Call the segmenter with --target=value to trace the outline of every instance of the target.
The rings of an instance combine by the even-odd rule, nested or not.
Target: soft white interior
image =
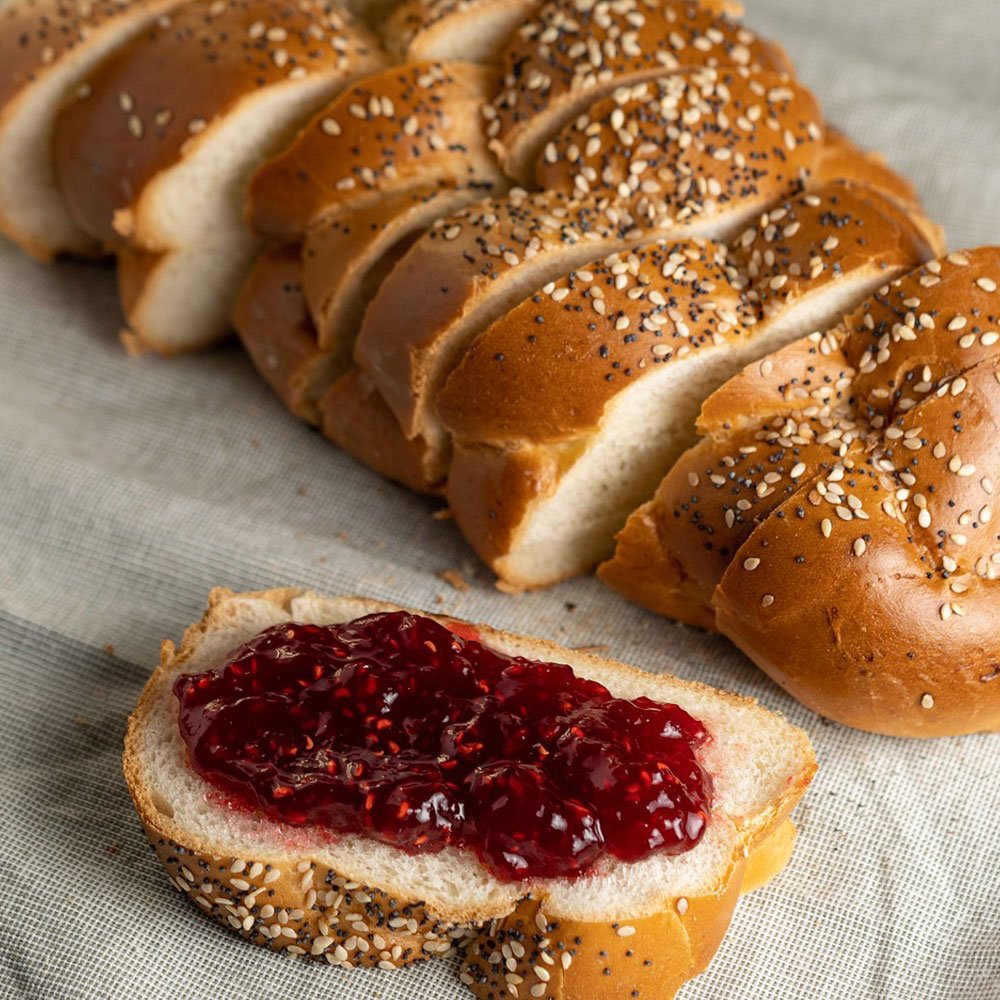
[[[48,67],[43,67],[34,80],[7,109],[0,123],[0,213],[10,236],[39,254],[64,252],[93,253],[97,248],[95,242],[74,223],[67,209],[56,175],[51,148],[56,116],[78,87],[104,58],[136,36],[164,10],[177,4],[178,0],[152,0],[142,4],[132,4],[120,14],[89,33],[86,44],[79,44]]]
[[[365,837],[343,836],[334,843],[303,828],[290,828],[236,812],[214,803],[209,786],[188,767],[177,721],[177,703],[170,686],[178,672],[197,672],[223,665],[226,654],[262,629],[286,620],[325,623],[347,620],[388,607],[376,602],[305,595],[293,600],[290,611],[270,599],[231,597],[224,624],[206,634],[192,657],[171,675],[160,677],[146,725],[140,732],[137,750],[141,778],[166,820],[213,843],[221,855],[296,860],[309,858],[328,865],[350,878],[389,890],[402,898],[425,901],[445,913],[472,909],[486,919],[505,914],[532,886],[500,883],[490,876],[468,851],[453,849],[417,858]],[[727,870],[741,843],[732,820],[750,821],[772,808],[804,766],[802,742],[782,719],[750,704],[733,700],[709,689],[667,677],[635,673],[582,654],[529,639],[502,638],[484,629],[484,640],[502,651],[569,662],[579,674],[601,681],[618,697],[647,696],[679,704],[703,721],[713,736],[702,757],[715,782],[715,808],[707,833],[695,849],[677,857],[653,857],[637,864],[612,863],[604,873],[574,882],[544,882],[536,886],[550,897],[545,909],[552,915],[583,919],[613,919],[624,914],[637,917],[660,909],[664,899],[710,891]]]
[[[168,354],[204,346],[224,335],[230,329],[230,318],[243,283],[260,250],[261,243],[246,230],[219,231],[209,239],[188,244],[182,249],[162,255],[143,284],[141,296],[126,313],[130,329],[147,345]]]
[[[136,245],[166,255],[143,291],[138,307],[129,313],[130,326],[145,342],[166,351],[180,351],[208,344],[229,330],[231,310],[261,244],[248,231],[244,218],[247,188],[255,171],[294,136],[303,122],[349,80],[339,70],[273,85],[250,93],[200,137],[174,167],[161,172],[145,187],[136,211]]]
[[[610,403],[599,428],[551,494],[537,498],[517,532],[511,549],[498,566],[503,576],[524,585],[539,586],[585,572],[613,552],[614,537],[632,511],[653,494],[660,481],[683,450],[694,444],[696,416],[707,396],[746,365],[800,337],[833,326],[849,310],[897,273],[868,266],[837,280],[789,305],[774,317],[758,324],[746,339],[724,347],[703,348],[686,359],[654,367]]]
[[[406,54],[408,58],[446,61],[461,60],[489,64],[498,63],[503,51],[514,32],[529,14],[539,5],[538,0],[473,0],[461,6],[453,15],[443,18],[424,31],[418,33],[411,43]]]
[[[348,78],[340,70],[312,74],[299,81],[287,81],[251,91],[195,139],[175,166],[160,172],[144,189],[136,209],[136,242],[145,249],[155,251],[169,250],[216,233],[222,228],[245,228],[244,217],[249,181],[259,167],[291,141],[303,123],[344,85]]]

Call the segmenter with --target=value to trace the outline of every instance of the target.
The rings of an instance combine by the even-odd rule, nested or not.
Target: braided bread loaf
[[[0,52],[16,53],[0,106],[0,229],[35,255],[114,253],[131,344],[169,354],[210,343],[233,324],[258,368],[293,412],[377,471],[422,492],[445,496],[468,540],[507,585],[531,589],[589,570],[618,550],[601,575],[617,589],[663,613],[727,632],[772,673],[781,674],[788,634],[750,613],[728,562],[745,537],[696,553],[708,530],[708,502],[688,526],[676,486],[729,454],[728,438],[759,412],[759,396],[727,378],[818,331],[841,342],[844,317],[910,271],[919,286],[944,245],[907,182],[825,123],[817,101],[797,80],[784,50],[741,25],[739,5],[728,0],[415,0],[338,5],[332,0],[142,0],[75,11],[62,0],[37,0],[8,9],[0,23]],[[946,698],[885,679],[884,709],[870,690],[842,682],[837,707],[811,692],[803,669],[788,688],[813,706],[851,724],[894,731],[951,732],[996,725],[996,715],[967,708],[989,684],[978,680],[953,710],[884,719],[891,706]],[[996,652],[966,623],[948,648],[987,678]],[[747,520],[720,495],[710,533],[732,532]],[[699,429],[706,435],[649,500],[672,463],[696,442],[696,416],[707,398]],[[996,564],[986,542],[971,570],[988,581]],[[830,610],[818,585],[801,621]],[[771,523],[780,511],[755,507],[754,525]]]

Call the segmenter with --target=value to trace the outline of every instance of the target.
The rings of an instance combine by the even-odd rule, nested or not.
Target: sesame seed
[[[688,901],[685,897],[679,897],[676,903],[677,912],[682,916],[687,912],[689,906]]]
[[[754,571],[759,567],[761,560],[756,557],[749,557],[743,561],[743,568],[748,571]]]
[[[821,532],[825,538],[830,538],[832,531],[832,521],[828,518],[824,518],[821,522]]]
[[[636,931],[635,927],[630,925],[624,925],[618,928],[617,933],[618,937],[626,937],[634,935]]]
[[[995,292],[997,289],[997,283],[993,279],[985,277],[980,277],[976,282],[979,288],[989,293]]]
[[[859,537],[853,542],[853,549],[855,556],[859,557],[864,555],[867,550],[867,544],[864,539]]]

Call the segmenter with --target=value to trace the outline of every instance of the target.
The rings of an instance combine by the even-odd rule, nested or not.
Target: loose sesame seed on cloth
[[[296,996],[340,1000],[458,1000],[467,995],[458,959],[434,960],[405,971],[343,970],[274,955],[211,923],[164,874],[145,841],[120,775],[120,746],[126,718],[158,656],[159,643],[199,617],[210,586],[250,589],[296,582],[330,593],[361,593],[555,638],[571,646],[602,644],[611,656],[739,691],[783,712],[812,735],[822,769],[798,812],[799,839],[790,867],[770,886],[745,898],[710,970],[681,990],[681,1000],[876,1000],[1000,1000],[1000,831],[991,816],[1000,797],[997,735],[916,743],[870,736],[823,723],[773,686],[725,641],[653,617],[625,603],[591,578],[519,598],[497,592],[433,503],[388,486],[287,416],[235,347],[172,363],[125,357],[113,335],[120,325],[112,274],[92,265],[40,267],[0,242],[0,901],[0,996],[7,1000],[284,1000]],[[955,249],[1000,241],[1000,144],[995,127],[1000,29],[994,2],[752,0],[748,23],[785,45],[831,119],[911,178]],[[866,543],[856,562],[878,558],[876,545],[847,499],[827,509],[816,534]],[[986,505],[997,487],[972,459],[928,441],[913,456],[956,464],[954,476],[981,486]],[[553,934],[553,966],[541,956],[523,971],[522,997],[568,970],[578,962]],[[622,913],[613,939],[644,962],[642,920]],[[978,325],[929,316],[958,342]],[[960,623],[964,597],[956,590],[936,612]],[[254,886],[267,878],[249,864],[233,878]],[[938,711],[939,692],[920,691],[922,712]],[[459,572],[469,589],[451,587],[439,574]],[[824,487],[838,498],[848,485],[831,475]],[[921,282],[933,289],[937,274],[930,267]],[[708,473],[691,487],[709,488]]]

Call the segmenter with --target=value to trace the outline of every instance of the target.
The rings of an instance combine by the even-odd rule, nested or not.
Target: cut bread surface
[[[598,874],[574,881],[548,880],[530,884],[501,882],[491,877],[470,851],[449,848],[435,855],[411,856],[378,841],[356,835],[338,836],[304,827],[291,829],[227,807],[188,765],[178,726],[178,705],[171,686],[178,675],[222,667],[228,654],[265,628],[289,620],[327,624],[393,608],[383,603],[354,598],[324,598],[305,591],[286,590],[244,595],[215,591],[205,620],[189,630],[179,651],[165,643],[162,662],[130,723],[125,756],[126,774],[143,820],[158,836],[222,859],[262,858],[278,870],[307,861],[320,864],[353,882],[376,887],[398,899],[419,903],[434,920],[445,923],[481,922],[505,917],[528,892],[545,901],[546,912],[572,920],[599,921],[654,914],[679,896],[711,895],[728,879],[732,866],[782,821],[811,778],[815,765],[806,735],[749,701],[696,684],[647,673],[531,639],[513,636],[477,626],[484,643],[505,653],[570,663],[579,675],[596,679],[620,698],[648,697],[676,703],[702,721],[712,736],[701,757],[714,782],[713,812],[704,839],[691,851],[675,857],[653,856],[636,864],[609,861]]]
[[[449,183],[387,196],[379,201],[319,223],[306,233],[302,253],[306,297],[316,322],[320,346],[339,355],[345,365],[351,360],[355,337],[362,323],[365,310],[394,266],[419,236],[436,221],[487,195],[491,184],[457,185]]]
[[[540,4],[542,0],[406,0],[394,10],[385,25],[383,36],[390,52],[403,59],[465,60],[489,64],[497,63],[505,46],[517,28]]]

